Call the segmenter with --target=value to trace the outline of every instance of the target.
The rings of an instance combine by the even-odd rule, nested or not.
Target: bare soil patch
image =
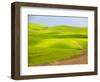
[[[87,55],[85,53],[84,55],[80,55],[72,58],[66,59],[59,61],[52,62],[50,65],[63,65],[76,64],[87,64],[88,62]]]

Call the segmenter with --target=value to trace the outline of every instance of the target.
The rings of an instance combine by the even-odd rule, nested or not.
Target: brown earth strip
[[[52,62],[50,65],[63,65],[76,64],[87,64],[88,62],[87,55],[86,54],[84,55],[80,55],[72,58],[66,59],[59,61]]]

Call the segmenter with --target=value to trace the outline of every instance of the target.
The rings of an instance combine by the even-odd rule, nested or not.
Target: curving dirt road
[[[85,55],[81,55],[71,58],[59,61],[52,62],[50,65],[65,65],[68,64],[66,65],[71,64],[87,64],[88,62],[86,53]]]

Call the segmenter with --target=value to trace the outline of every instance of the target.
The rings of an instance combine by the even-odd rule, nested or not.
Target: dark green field
[[[87,50],[88,38],[87,33],[88,35],[88,32],[87,27],[77,27],[61,25],[57,26],[48,26],[40,24],[33,23],[29,23],[28,26],[28,66],[32,66],[47,65],[56,61],[60,61],[64,59],[71,58],[82,54],[80,53],[83,53],[83,51]]]

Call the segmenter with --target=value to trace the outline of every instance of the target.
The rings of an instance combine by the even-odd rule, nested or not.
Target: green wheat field
[[[82,54],[80,53],[83,53],[83,51],[87,50],[88,40],[88,31],[87,27],[78,27],[63,25],[49,26],[42,24],[30,22],[28,24],[28,66],[37,66],[50,65],[50,63],[52,63],[56,61],[60,61],[62,60],[71,58]]]

